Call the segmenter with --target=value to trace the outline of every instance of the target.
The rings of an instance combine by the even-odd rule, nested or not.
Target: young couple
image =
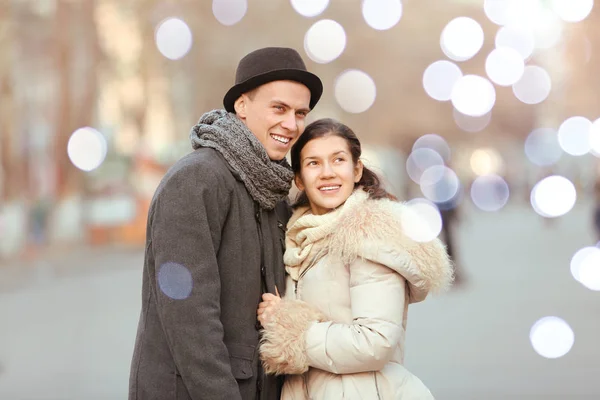
[[[158,187],[149,211],[142,293],[142,308],[131,369],[129,400],[202,399],[433,399],[429,390],[403,367],[404,342],[408,304],[424,300],[429,292],[443,289],[452,281],[452,269],[443,245],[437,240],[418,244],[404,234],[400,220],[405,207],[382,188],[376,175],[361,164],[361,144],[350,128],[328,118],[305,125],[306,117],[319,100],[323,89],[320,79],[309,72],[297,51],[287,48],[263,48],[246,55],[237,66],[236,83],[224,97],[224,108],[205,113],[190,134],[194,151],[172,166]],[[293,180],[301,192],[291,211],[286,200]],[[291,149],[292,166],[284,159]]]

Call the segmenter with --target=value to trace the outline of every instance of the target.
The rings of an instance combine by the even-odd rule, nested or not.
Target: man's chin
[[[268,154],[268,155],[271,160],[272,161],[276,162],[280,162],[284,159],[285,159],[286,154],[282,154],[276,153],[278,154]]]

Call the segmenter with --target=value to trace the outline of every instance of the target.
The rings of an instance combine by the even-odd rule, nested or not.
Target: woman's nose
[[[330,177],[335,176],[335,172],[331,165],[328,163],[324,163],[321,172],[321,177]]]

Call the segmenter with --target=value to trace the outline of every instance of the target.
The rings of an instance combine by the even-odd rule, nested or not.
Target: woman
[[[424,300],[429,291],[438,291],[448,286],[452,279],[452,270],[443,246],[438,239],[425,244],[412,241],[402,230],[400,219],[405,207],[383,189],[376,175],[362,165],[360,141],[348,127],[331,119],[323,119],[310,124],[291,151],[295,182],[301,192],[288,226],[284,259],[288,273],[286,294],[283,299],[270,294],[265,294],[257,312],[264,329],[260,352],[266,373],[287,374],[281,399],[434,399],[422,382],[403,367],[404,342],[408,304]]]

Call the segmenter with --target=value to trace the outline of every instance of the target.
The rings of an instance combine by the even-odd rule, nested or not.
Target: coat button
[[[266,272],[266,270],[264,266],[261,266],[261,274],[264,276]]]

